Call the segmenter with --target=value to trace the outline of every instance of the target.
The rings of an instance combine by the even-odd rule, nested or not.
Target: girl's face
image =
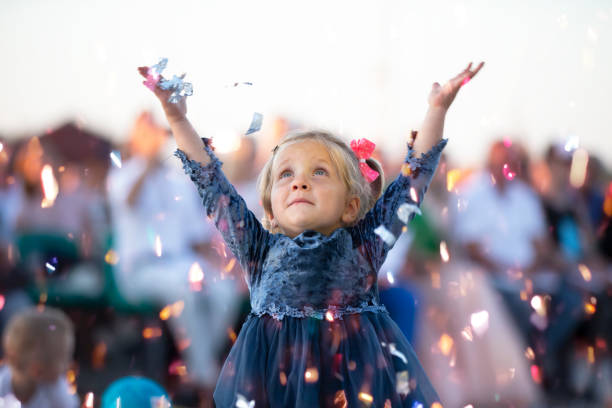
[[[328,235],[344,224],[354,221],[359,209],[359,199],[355,197],[349,197],[347,188],[336,170],[324,145],[314,140],[305,140],[288,145],[279,151],[274,161],[272,169],[272,180],[271,199],[272,213],[268,215],[273,224],[277,224],[284,235],[293,238],[306,230],[312,230]]]

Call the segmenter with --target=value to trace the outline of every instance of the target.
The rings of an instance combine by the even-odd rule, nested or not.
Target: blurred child
[[[21,406],[21,408],[69,408],[78,407],[78,398],[70,392],[67,381],[64,376],[72,357],[74,346],[74,331],[72,323],[64,313],[57,309],[47,308],[41,310],[33,308],[16,315],[9,322],[3,337],[3,344],[6,365],[0,367],[0,406]]]

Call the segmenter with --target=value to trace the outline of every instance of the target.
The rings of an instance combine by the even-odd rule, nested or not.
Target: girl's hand
[[[167,102],[173,90],[163,90],[154,85],[153,90],[154,94],[157,96],[161,103],[168,121],[170,123],[176,122],[185,119],[187,111],[185,97],[183,97],[176,103]],[[139,73],[146,79],[148,75],[149,67],[144,66],[138,68]],[[161,81],[162,77],[161,75],[159,79]],[[145,84],[146,80],[142,82]]]
[[[442,109],[447,110],[451,105],[461,86],[468,82],[470,80],[477,74],[484,64],[484,62],[482,62],[477,66],[475,70],[471,70],[472,63],[470,62],[466,69],[465,69],[455,77],[450,80],[442,87],[439,83],[435,82],[432,87],[428,100],[430,107],[442,108]]]

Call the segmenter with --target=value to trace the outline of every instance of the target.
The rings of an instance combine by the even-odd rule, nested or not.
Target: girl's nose
[[[292,184],[292,189],[293,191],[300,190],[309,190],[309,184],[303,180],[296,179]]]

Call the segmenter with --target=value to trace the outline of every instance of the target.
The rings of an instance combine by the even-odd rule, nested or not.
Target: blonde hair
[[[57,358],[71,358],[74,346],[74,329],[71,321],[61,310],[46,307],[43,309],[31,308],[14,316],[7,325],[3,338],[3,344],[6,355],[12,354],[10,359],[16,364],[18,368],[22,369],[32,362],[38,362],[47,366],[58,362]]]
[[[363,218],[368,211],[373,207],[376,201],[381,195],[384,184],[384,176],[382,167],[378,161],[372,158],[365,160],[368,166],[379,173],[379,177],[371,183],[367,182],[361,173],[357,156],[345,142],[329,132],[318,130],[300,131],[287,134],[274,149],[272,155],[265,164],[258,177],[257,186],[262,204],[265,211],[262,221],[263,227],[273,233],[280,233],[280,228],[273,225],[267,215],[272,213],[271,194],[273,181],[272,172],[274,161],[280,150],[288,145],[309,140],[313,140],[324,145],[328,151],[331,161],[347,188],[349,196],[355,196],[359,198],[360,206],[356,219],[351,225],[353,225]]]

